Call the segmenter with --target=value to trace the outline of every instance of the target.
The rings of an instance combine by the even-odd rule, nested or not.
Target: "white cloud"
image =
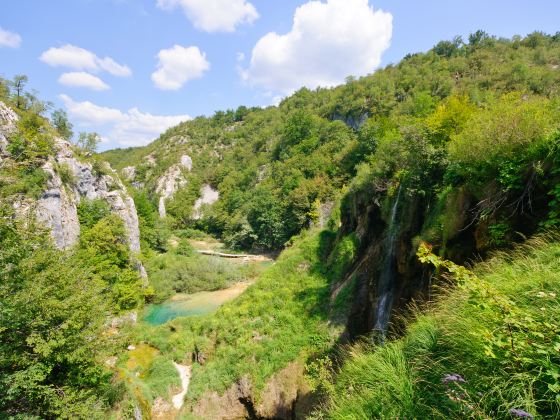
[[[95,76],[85,72],[69,72],[61,75],[58,81],[60,84],[71,87],[82,87],[90,89],[99,91],[111,89],[108,85],[99,78]]]
[[[328,87],[342,83],[348,75],[360,76],[371,73],[380,63],[382,53],[389,47],[392,34],[392,14],[371,8],[366,0],[327,0],[326,2],[318,1],[310,1],[296,9],[291,31],[282,35],[272,32],[261,38],[253,49],[249,68],[242,72],[242,77],[252,85],[279,92],[289,93],[303,86],[314,88],[319,86]]]
[[[132,73],[129,67],[120,64],[115,61],[110,57],[106,57],[102,59],[98,59],[98,64],[100,68],[115,76],[124,77],[129,77]]]
[[[189,47],[184,47],[176,45],[169,49],[163,49],[157,54],[158,60],[157,70],[152,75],[152,79],[156,86],[163,90],[176,90],[182,87],[187,81],[201,77],[210,68],[210,64],[206,59],[206,55],[200,51],[198,47],[193,46]]]
[[[186,16],[193,24],[198,29],[208,32],[233,32],[238,25],[246,23],[250,24],[258,19],[259,15],[255,7],[249,2],[245,0],[157,0],[157,6],[162,9],[167,10],[171,10],[179,6],[181,6]]]
[[[113,141],[121,145],[128,146],[136,146],[145,145],[156,138],[167,129],[180,123],[192,119],[187,115],[162,116],[143,113],[135,107],[125,112],[118,109],[99,106],[88,101],[80,102],[75,101],[67,95],[60,95],[59,97],[64,103],[70,118],[78,123],[82,126],[87,127],[93,130],[99,130],[104,127],[108,130],[108,134],[103,137],[108,141]]]
[[[55,67],[66,67],[78,70],[86,70],[95,72],[100,71],[105,71],[115,76],[126,77],[132,74],[131,70],[126,66],[116,63],[111,57],[99,58],[91,51],[69,44],[59,47],[53,47],[42,53],[39,59],[49,65]]]
[[[0,27],[0,47],[17,48],[21,45],[22,39],[20,35],[16,33],[5,30]]]

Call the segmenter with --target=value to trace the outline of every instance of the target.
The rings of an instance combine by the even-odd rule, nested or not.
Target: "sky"
[[[241,106],[271,106],[301,87],[333,86],[343,83],[347,76],[364,76],[390,63],[396,63],[408,53],[426,51],[438,42],[459,35],[467,38],[468,34],[480,29],[499,37],[527,34],[536,30],[552,33],[559,31],[560,2],[553,0],[473,0],[467,1],[445,0],[67,0],[0,0],[0,76],[10,79],[16,74],[26,74],[29,78],[28,88],[37,90],[39,98],[67,111],[75,131],[99,132],[103,140],[99,150],[147,144],[168,128],[191,118]]]

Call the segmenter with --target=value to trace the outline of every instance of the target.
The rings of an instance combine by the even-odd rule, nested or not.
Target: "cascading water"
[[[399,187],[396,198],[391,210],[390,218],[388,228],[388,233],[386,241],[386,253],[385,264],[379,278],[378,287],[378,298],[375,317],[374,331],[378,337],[380,337],[382,342],[386,334],[393,302],[395,273],[396,271],[396,241],[398,233],[398,227],[397,218],[398,208],[401,192],[401,187]]]

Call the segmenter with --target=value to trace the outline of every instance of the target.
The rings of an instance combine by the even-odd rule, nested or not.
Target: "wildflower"
[[[537,295],[536,296],[540,298],[542,298],[546,297],[546,293],[545,293],[541,291],[542,292],[537,293]]]
[[[512,416],[521,418],[534,419],[533,415],[523,410],[514,408],[510,408],[509,412]]]
[[[556,293],[552,292],[551,293],[550,291],[549,296],[555,298],[556,297]]]
[[[451,382],[464,383],[467,381],[460,375],[458,374],[446,374],[442,379],[442,383],[447,384]]]

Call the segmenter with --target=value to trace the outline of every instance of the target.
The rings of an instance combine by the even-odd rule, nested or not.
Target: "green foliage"
[[[76,144],[84,153],[89,154],[94,154],[98,146],[101,141],[100,135],[94,132],[88,133],[84,132],[80,132],[77,140]]]
[[[53,152],[53,146],[52,135],[45,119],[35,113],[25,112],[18,123],[18,131],[9,140],[8,150],[14,160],[31,165],[36,166],[43,160]]]
[[[70,166],[64,162],[54,164],[54,169],[62,181],[63,185],[71,187],[76,183],[76,178]]]
[[[90,203],[80,211],[86,223],[80,237],[79,249],[77,251],[77,255],[80,260],[89,262],[95,274],[99,276],[109,290],[110,295],[115,305],[114,311],[133,309],[142,305],[144,298],[144,292],[139,274],[132,261],[126,239],[126,234],[122,220],[118,216],[111,214],[100,219],[92,226],[88,228],[86,224],[95,222],[104,212],[103,206],[98,203]]]
[[[222,289],[241,281],[247,280],[248,274],[245,267],[217,257],[202,256],[195,252],[190,244],[183,239],[174,251],[165,254],[155,255],[146,261],[146,268],[148,272],[151,284],[154,287],[157,301],[162,301],[175,293],[193,293],[201,291],[210,291]]]
[[[4,197],[8,197],[22,194],[31,198],[37,199],[43,194],[46,184],[50,177],[50,175],[41,168],[32,166],[30,167],[24,166],[13,170],[5,169],[0,172],[0,194]]]
[[[78,217],[81,227],[89,229],[95,226],[99,222],[110,215],[110,208],[108,204],[105,200],[100,199],[94,200],[82,199],[78,205],[77,208]]]
[[[356,259],[359,243],[355,233],[353,233],[344,237],[337,242],[332,252],[328,258],[326,264],[331,281],[335,282],[342,279]]]
[[[51,114],[51,118],[52,124],[62,138],[66,140],[70,140],[73,136],[73,130],[72,132],[73,125],[69,122],[67,114],[64,110],[58,109]]]
[[[527,98],[512,94],[490,103],[484,111],[479,111],[461,133],[455,136],[450,146],[450,157],[455,161],[472,165],[494,165],[502,159],[512,158],[518,154],[527,154],[539,147],[541,142],[545,142],[555,126],[555,113],[551,110],[557,106],[545,98]]]
[[[53,418],[103,418],[105,409],[114,403],[114,398],[118,393],[109,380],[111,375],[100,365],[95,360],[105,355],[108,347],[102,332],[108,310],[107,303],[103,296],[103,285],[87,263],[76,259],[73,255],[54,250],[46,233],[34,226],[24,227],[16,224],[8,218],[0,217],[0,235],[2,242],[0,253],[0,302],[0,408],[0,412],[9,416]]]
[[[276,372],[295,360],[304,361],[308,355],[324,351],[332,345],[334,336],[333,327],[327,325],[329,282],[318,259],[318,237],[314,234],[308,237],[297,240],[291,248],[283,252],[279,260],[262,274],[258,281],[237,299],[222,306],[216,313],[202,317],[177,318],[164,326],[149,329],[141,328],[135,331],[137,341],[143,341],[157,347],[162,353],[180,360],[196,349],[207,358],[204,365],[194,364],[188,397],[196,400],[206,391],[223,392],[238,379],[248,375],[253,385],[256,400],[268,379]]]

